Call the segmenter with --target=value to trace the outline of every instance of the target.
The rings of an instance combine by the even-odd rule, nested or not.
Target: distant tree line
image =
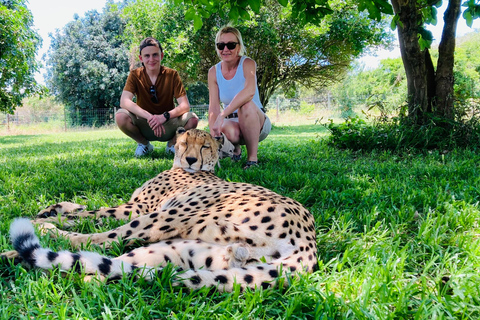
[[[192,104],[208,104],[208,90],[206,83],[207,69],[219,61],[214,48],[214,37],[219,28],[229,22],[229,18],[214,14],[204,21],[202,28],[195,30],[192,21],[185,18],[189,13],[184,6],[179,6],[173,1],[139,0],[134,2],[108,3],[102,12],[90,11],[83,17],[75,16],[73,20],[52,35],[52,41],[46,59],[47,75],[46,84],[51,93],[74,114],[78,125],[89,125],[87,117],[81,118],[82,111],[94,108],[118,108],[120,95],[130,68],[135,67],[138,62],[138,43],[147,36],[159,38],[165,52],[164,64],[180,72]],[[359,14],[352,1],[339,2],[320,24],[298,24],[291,8],[281,6],[275,1],[270,1],[268,6],[262,7],[258,14],[250,12],[252,19],[238,20],[235,25],[241,30],[247,49],[247,54],[257,62],[258,68],[257,74],[262,102],[266,105],[275,90],[295,91],[297,86],[318,87],[330,85],[339,80],[347,73],[350,63],[367,49],[380,45],[387,46],[393,38],[386,30],[384,21],[373,22],[365,15]],[[98,124],[100,119],[94,119]]]

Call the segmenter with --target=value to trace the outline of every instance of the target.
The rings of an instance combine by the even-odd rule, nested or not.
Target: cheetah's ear
[[[186,132],[185,128],[183,127],[178,127],[177,130],[177,134],[181,134]]]

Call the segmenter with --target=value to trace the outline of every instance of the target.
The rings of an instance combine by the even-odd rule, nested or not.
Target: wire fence
[[[28,133],[35,130],[41,131],[61,131],[88,130],[98,128],[106,128],[116,126],[115,121],[115,114],[118,108],[74,109],[75,110],[59,107],[55,109],[41,110],[30,108],[18,108],[13,115],[5,113],[0,113],[0,134],[5,135]],[[289,121],[306,116],[310,119],[321,118],[345,118],[351,115],[353,103],[344,105],[340,100],[327,94],[323,94],[311,99],[289,99],[278,97],[272,98],[266,106],[267,113],[273,122]],[[191,105],[191,111],[197,114],[200,120],[208,121],[208,104]],[[363,101],[356,101],[356,104],[361,103]]]
[[[27,126],[45,123],[60,125],[67,131],[70,129],[87,128],[95,128],[115,125],[115,115],[117,108],[78,109],[74,110],[62,109],[64,110],[48,110],[42,111],[22,110],[21,108],[12,115],[5,113],[0,113],[0,129],[9,130],[17,126]],[[208,115],[208,105],[193,105],[190,109],[198,115],[200,119],[207,119]]]

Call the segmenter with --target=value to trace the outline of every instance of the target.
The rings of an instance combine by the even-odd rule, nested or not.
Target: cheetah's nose
[[[196,161],[197,163],[197,158],[193,157],[186,157],[186,160],[189,165],[191,165],[195,163]]]

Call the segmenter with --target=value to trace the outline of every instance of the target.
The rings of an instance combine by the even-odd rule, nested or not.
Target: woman
[[[259,142],[265,139],[271,130],[271,122],[264,112],[259,97],[256,75],[256,62],[244,55],[245,49],[240,32],[235,28],[226,25],[217,33],[215,41],[217,53],[221,61],[210,69],[208,74],[209,96],[209,126],[212,134],[215,138],[223,133],[226,137],[235,147],[232,159],[237,162],[241,157],[241,145],[245,145],[247,150],[247,161],[244,169],[259,165],[257,155]],[[225,108],[221,110],[221,102]]]

